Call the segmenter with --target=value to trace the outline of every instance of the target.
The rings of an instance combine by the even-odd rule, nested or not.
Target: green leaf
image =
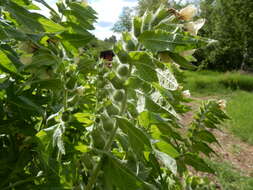
[[[138,39],[138,37],[141,33],[142,19],[139,17],[134,17],[133,22],[133,32],[136,38],[137,37]]]
[[[176,160],[163,152],[161,152],[157,150],[155,150],[155,154],[157,158],[160,162],[161,164],[162,162],[162,165],[168,169],[175,175],[177,174],[177,165]]]
[[[150,30],[151,28],[151,24],[153,16],[152,12],[151,12],[147,10],[146,11],[142,17],[142,21],[141,32],[143,32],[147,30]]]
[[[174,158],[178,157],[180,155],[178,151],[170,144],[168,142],[164,141],[163,137],[162,139],[163,134],[159,129],[157,126],[153,125],[151,128],[150,133],[151,131],[151,135],[154,139],[159,140],[153,144],[161,151],[165,153]]]
[[[86,33],[86,35],[82,33],[83,34],[74,34],[65,32],[60,35],[61,40],[65,43],[68,44],[69,44],[74,47],[76,48],[83,47],[89,42],[93,39],[93,36],[89,34],[91,33]]]
[[[137,108],[140,113],[146,109],[150,111],[150,112],[161,113],[166,113],[168,117],[173,118],[178,118],[179,120],[179,116],[178,115],[168,101],[164,100],[165,99],[161,96],[160,92],[156,91],[149,95],[147,95],[138,90],[136,90],[137,95],[138,93],[138,97]]]
[[[41,51],[37,52],[37,53],[33,55],[31,64],[24,65],[23,68],[24,69],[28,69],[33,68],[37,69],[44,66],[55,66],[59,64],[59,58],[49,52],[45,51]]]
[[[47,32],[53,32],[51,33],[61,32],[65,30],[65,28],[58,24],[57,24],[43,16],[39,14],[30,12],[24,8],[12,2],[10,2],[6,4],[6,7],[7,9],[20,25],[23,29],[24,26],[24,29],[31,33],[38,32],[36,33]]]
[[[44,110],[41,108],[43,107],[41,107],[35,103],[30,99],[24,96],[18,96],[18,97],[24,104],[28,106],[32,109],[36,111],[42,115],[44,114]]]
[[[193,143],[193,148],[194,152],[199,152],[199,151],[203,153],[207,156],[208,156],[212,153],[215,153],[207,144],[203,142],[196,141],[194,142]]]
[[[168,52],[164,52],[162,53],[167,53],[171,59],[181,66],[183,68],[191,70],[196,70],[197,68],[197,67],[188,62],[185,58],[181,56],[177,53],[175,53],[167,51]]]
[[[137,189],[154,190],[155,188],[148,185],[143,181],[139,178],[129,169],[121,162],[119,160],[112,156],[108,154],[104,163],[103,172],[104,170],[104,180],[106,188],[107,189],[114,189],[115,186],[121,190]]]
[[[151,22],[152,26],[155,26],[165,19],[165,18],[169,16],[169,13],[167,9],[166,10],[163,4],[161,4],[159,8],[157,10],[153,15],[152,21]]]
[[[216,172],[213,169],[208,166],[208,165],[203,159],[196,155],[188,153],[183,156],[183,159],[186,164],[191,166],[198,171],[200,171],[214,174]]]
[[[88,152],[89,148],[88,146],[81,143],[78,143],[78,145],[74,147],[74,148],[82,153],[84,153]]]
[[[158,82],[158,78],[155,71],[155,66],[152,57],[146,52],[130,52],[129,55],[131,59],[131,63],[135,65],[136,69],[137,69],[135,74],[141,78],[142,79],[149,82]]]
[[[0,50],[0,70],[1,68],[4,72],[13,73],[17,73],[17,70],[15,66],[12,62],[4,52]]]
[[[142,154],[143,151],[148,149],[152,149],[150,141],[147,135],[140,129],[134,126],[131,122],[126,119],[122,117],[117,117],[116,120],[117,120],[117,124],[125,134],[128,134],[129,140],[130,143],[132,148],[134,149],[137,154]]]
[[[15,28],[12,26],[8,24],[3,22],[0,19],[0,39],[3,40],[14,39],[22,41],[27,40],[28,37],[22,32],[16,28]]]
[[[199,131],[194,133],[194,137],[192,138],[197,138],[201,140],[205,141],[209,143],[213,143],[214,142],[218,143],[218,142],[214,135],[208,131],[206,130],[201,130],[203,131]]]
[[[85,127],[91,126],[94,122],[94,121],[90,119],[95,117],[91,114],[89,113],[75,113],[74,116],[77,120],[78,121],[83,124],[85,125]]]
[[[140,126],[141,126],[145,128],[149,128],[152,125],[168,125],[166,124],[170,121],[169,119],[165,119],[163,118],[158,114],[148,111],[146,111],[142,112],[138,117],[138,119]]]
[[[196,49],[200,47],[205,44],[207,44],[199,37],[193,37],[184,33],[181,34],[177,33],[173,33],[167,32],[163,30],[152,30],[150,31],[146,31],[141,34],[138,39],[147,49],[160,52],[163,51],[180,52],[188,50]]]
[[[61,124],[58,124],[54,131],[53,136],[53,147],[57,146],[59,151],[61,154],[65,154],[65,149],[63,139],[63,135],[65,128],[66,127]]]

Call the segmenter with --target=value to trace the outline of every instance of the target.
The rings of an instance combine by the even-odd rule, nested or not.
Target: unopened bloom
[[[226,108],[226,104],[227,104],[226,100],[222,99],[224,100],[220,100],[219,99],[218,104],[220,108],[220,109],[224,110]]]
[[[195,35],[193,36],[197,35],[198,31],[203,27],[205,23],[205,19],[198,19],[198,20],[186,23],[184,26],[184,27],[187,31],[188,32],[192,35]]]
[[[185,98],[190,98],[191,96],[191,94],[189,90],[186,90],[182,92],[182,93]]]
[[[192,19],[197,13],[197,8],[193,5],[188,5],[188,6],[184,8],[179,11],[179,16],[184,20],[189,21],[187,20],[192,20]]]

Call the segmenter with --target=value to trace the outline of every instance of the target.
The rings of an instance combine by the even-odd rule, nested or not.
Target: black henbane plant
[[[214,173],[201,157],[201,152],[207,156],[214,152],[209,145],[218,142],[209,129],[215,128],[227,117],[222,110],[224,102],[210,101],[203,105],[194,118],[190,126],[183,127],[180,121],[183,114],[191,110],[184,103],[190,101],[177,78],[182,76],[179,68],[196,69],[188,61],[193,58],[189,52],[208,43],[208,40],[194,35],[202,23],[187,21],[194,12],[192,7],[179,11],[161,7],[155,12],[146,12],[143,17],[135,17],[132,26],[132,32],[122,34],[122,39],[114,46],[115,59],[111,62],[99,60],[87,48],[94,37],[88,32],[94,28],[93,24],[96,19],[95,11],[84,2],[72,1],[57,1],[58,10],[53,10],[44,0],[36,0],[50,10],[50,19],[35,12],[39,7],[28,0],[2,0],[0,4],[0,162],[0,189],[86,189],[116,190],[163,189],[211,189],[203,179],[189,175],[188,165],[199,171]]]

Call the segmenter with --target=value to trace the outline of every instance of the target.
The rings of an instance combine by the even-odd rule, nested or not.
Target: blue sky
[[[103,40],[105,38],[109,37],[114,34],[111,30],[114,24],[118,19],[118,18],[122,12],[123,7],[132,7],[137,5],[137,0],[88,0],[89,5],[95,9],[98,14],[98,19],[96,25],[95,23],[96,30],[92,32],[96,37]],[[44,0],[48,3],[53,7],[56,8],[55,5],[56,0]],[[47,15],[46,10],[43,10],[44,14]]]

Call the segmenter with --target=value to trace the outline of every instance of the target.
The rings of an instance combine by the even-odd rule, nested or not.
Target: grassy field
[[[251,93],[243,91],[239,91],[232,93],[232,94],[230,98],[228,98],[228,103],[227,110],[228,114],[231,118],[228,125],[230,129],[234,134],[238,136],[243,140],[253,145],[253,117],[252,119],[253,113],[253,93]]]
[[[253,188],[253,178],[251,177],[245,176],[239,171],[233,168],[233,167],[230,163],[224,162],[218,162],[208,161],[209,164],[215,169],[217,177],[216,178],[216,179],[220,185],[222,190],[252,190]]]
[[[190,89],[195,95],[201,95],[199,96],[207,95],[228,94],[229,94],[234,91],[239,90],[247,91],[249,92],[253,92],[253,75],[246,74],[242,74],[235,72],[222,73],[210,71],[191,72],[187,71],[189,72],[185,72],[185,82],[186,88]]]
[[[193,97],[198,97],[198,100],[210,98],[221,99],[227,99],[227,106],[226,110],[231,120],[224,124],[224,130],[229,130],[233,135],[238,137],[244,142],[249,145],[253,145],[253,75],[236,73],[237,72],[223,73],[208,71],[202,71],[198,72],[185,72],[185,87],[190,90]],[[223,161],[209,161],[211,166],[214,168],[217,173],[215,180],[221,185],[220,189],[225,190],[253,190],[253,167],[250,175],[243,174],[244,168],[239,169],[235,169],[235,168],[231,160],[229,162],[227,159],[227,162]],[[236,140],[231,144],[237,145]],[[249,151],[248,149],[243,151]]]
[[[185,87],[191,91],[193,96],[202,97],[211,96],[209,97],[223,98],[227,100],[228,104],[227,108],[227,112],[231,119],[227,124],[227,126],[235,135],[239,137],[243,140],[253,145],[253,118],[252,120],[253,112],[253,75],[247,75],[236,73],[221,73],[209,71],[203,71],[199,72],[186,72],[185,82],[186,82]]]

